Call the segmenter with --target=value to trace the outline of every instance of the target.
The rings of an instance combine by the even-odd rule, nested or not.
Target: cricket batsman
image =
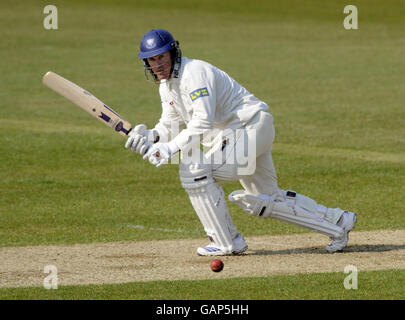
[[[291,190],[283,190],[278,187],[276,171],[272,159],[272,147],[275,135],[273,117],[268,111],[268,105],[254,96],[225,72],[206,62],[183,57],[179,45],[170,33],[163,29],[152,29],[144,35],[140,43],[139,58],[143,60],[146,78],[158,84],[162,105],[162,112],[159,122],[150,130],[143,124],[136,126],[130,134],[125,147],[141,155],[152,164],[159,167],[169,162],[180,151],[179,175],[181,182],[204,229],[210,240],[209,245],[197,248],[197,254],[203,256],[237,255],[247,250],[248,245],[233,223],[228,208],[224,192],[218,182],[238,180],[244,189],[232,192],[228,198],[249,214],[262,218],[273,218],[307,228],[329,236],[332,241],[325,247],[328,252],[340,251],[347,246],[349,232],[354,228],[357,218],[355,213],[337,208],[327,208],[308,197]],[[210,148],[202,153],[200,144]]]

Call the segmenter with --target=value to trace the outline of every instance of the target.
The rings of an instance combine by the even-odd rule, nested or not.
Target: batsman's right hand
[[[146,153],[149,148],[154,142],[154,134],[153,130],[147,130],[146,125],[140,124],[135,127],[128,135],[129,137],[126,142],[125,148],[130,148],[131,151],[143,155]]]

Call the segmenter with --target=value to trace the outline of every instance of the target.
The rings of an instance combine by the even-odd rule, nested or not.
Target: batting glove
[[[145,124],[139,124],[129,133],[129,137],[126,142],[125,148],[130,148],[131,151],[139,154],[144,155],[148,149],[154,142],[156,138],[156,132],[153,130],[148,130]]]
[[[147,152],[143,157],[144,160],[148,160],[149,162],[157,167],[159,167],[163,165],[168,163],[168,162],[172,157],[173,155],[179,151],[179,149],[177,145],[174,141],[172,141],[168,143],[157,143],[152,145]]]

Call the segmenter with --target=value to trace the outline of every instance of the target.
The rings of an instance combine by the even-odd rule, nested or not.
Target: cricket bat
[[[49,71],[44,75],[42,80],[43,84],[66,98],[108,126],[112,128],[121,135],[126,136],[132,129],[131,124],[120,116],[120,115],[97,98],[87,91],[74,83],[51,71]]]

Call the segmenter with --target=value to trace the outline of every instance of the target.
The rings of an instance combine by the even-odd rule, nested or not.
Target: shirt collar
[[[186,57],[182,57],[181,60],[181,64],[179,72],[179,76],[176,78],[173,77],[166,81],[167,84],[169,85],[177,83],[179,83],[183,74],[184,69],[184,65],[185,65],[187,59]]]

